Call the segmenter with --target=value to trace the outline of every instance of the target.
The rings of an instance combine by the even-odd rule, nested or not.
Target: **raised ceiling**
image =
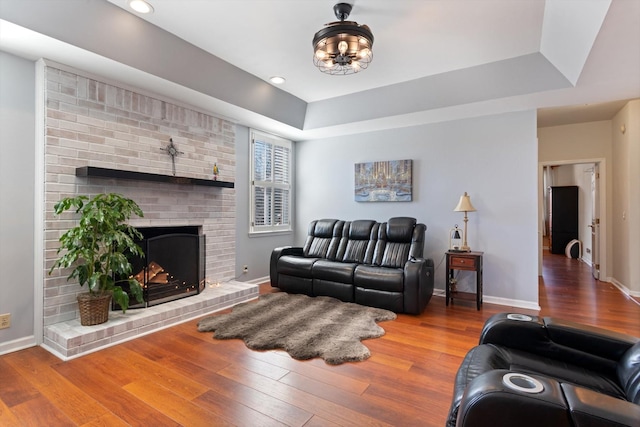
[[[585,120],[579,113],[589,104],[590,118],[609,119],[613,101],[640,97],[640,0],[591,0],[587,2],[560,0],[355,0],[350,19],[370,26],[375,37],[373,62],[365,72],[347,76],[328,76],[313,67],[311,38],[325,23],[336,20],[332,10],[335,1],[251,0],[151,0],[155,13],[142,16],[128,9],[126,0],[56,1],[60,13],[43,11],[56,25],[49,25],[29,15],[34,2],[50,9],[50,1],[0,0],[0,18],[21,25],[52,42],[63,43],[41,55],[77,67],[85,63],[53,52],[80,46],[97,63],[95,55],[122,66],[114,75],[138,85],[134,73],[143,71],[147,88],[180,98],[179,87],[186,89],[190,101],[250,126],[256,126],[300,140],[519,110],[540,109],[540,125],[553,125]],[[286,78],[284,85],[268,89],[254,81],[266,82],[274,74]],[[218,73],[225,66],[201,60],[205,54],[237,67]],[[0,21],[0,50],[17,51],[2,35]],[[113,48],[126,33],[128,53]],[[184,59],[198,58],[201,68],[193,63],[177,63]],[[101,64],[93,71],[106,73],[110,67]],[[170,73],[174,66],[181,74],[177,79]],[[160,40],[167,51],[157,52]],[[301,110],[300,115],[283,113],[292,110]],[[571,107],[573,114],[568,114],[560,107]],[[77,10],[77,16],[69,17],[70,10]],[[113,38],[103,36],[110,30]],[[94,31],[98,40],[90,40]],[[203,52],[191,51],[194,46]]]
[[[349,19],[369,26],[374,34],[374,59],[368,69],[356,75],[344,76],[326,76],[313,66],[312,38],[327,22],[336,21],[332,6],[339,1],[245,0],[190,1],[178,0],[148,0],[154,7],[154,13],[138,16],[266,81],[273,75],[286,77],[287,82],[280,88],[308,102],[312,102],[344,95],[538,52],[540,47],[545,2],[538,0],[447,1],[405,0],[356,0]],[[107,0],[129,11],[127,0]]]

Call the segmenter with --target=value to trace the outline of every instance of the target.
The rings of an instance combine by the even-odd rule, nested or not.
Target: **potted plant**
[[[143,237],[139,231],[126,223],[133,215],[144,217],[141,208],[132,200],[115,193],[97,195],[90,199],[86,196],[66,197],[54,205],[54,214],[59,215],[72,208],[80,215],[79,224],[68,230],[59,238],[60,246],[57,253],[63,252],[50,269],[49,274],[56,268],[73,268],[66,280],[77,279],[82,287],[86,284],[89,292],[77,295],[82,325],[93,325],[107,322],[111,298],[121,307],[124,314],[129,305],[129,294],[119,285],[125,282],[129,284],[129,291],[138,301],[142,303],[142,288],[139,282],[131,276],[132,268],[127,255],[143,257],[143,251],[134,239]]]

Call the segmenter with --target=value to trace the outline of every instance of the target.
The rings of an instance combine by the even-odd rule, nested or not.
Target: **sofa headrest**
[[[310,225],[308,233],[311,236],[326,238],[329,238],[333,236],[334,228],[338,220],[334,219],[321,219],[319,220],[313,221]]]
[[[351,222],[348,236],[350,240],[369,240],[371,236],[372,229],[376,222],[372,220],[355,220]]]
[[[409,243],[412,241],[413,233],[417,220],[415,218],[405,217],[395,217],[388,220],[386,228],[386,237],[388,242],[400,242]]]

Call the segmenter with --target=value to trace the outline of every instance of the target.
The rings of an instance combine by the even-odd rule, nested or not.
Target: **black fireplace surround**
[[[180,226],[178,227],[153,227],[137,228],[143,236],[142,240],[137,241],[144,253],[144,257],[132,257],[128,260],[132,263],[132,275],[142,284],[144,301],[140,304],[130,294],[130,308],[140,308],[152,306],[198,294],[203,290],[205,274],[205,236],[201,234],[199,226]],[[118,306],[114,304],[112,308],[117,311]]]

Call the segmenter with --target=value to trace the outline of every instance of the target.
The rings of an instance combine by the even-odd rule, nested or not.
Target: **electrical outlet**
[[[243,268],[243,274],[246,273],[248,273],[249,270],[248,265],[244,265]]]
[[[11,324],[11,317],[10,313],[6,313],[8,314],[1,314],[0,317],[0,329],[2,329],[9,328]]]

